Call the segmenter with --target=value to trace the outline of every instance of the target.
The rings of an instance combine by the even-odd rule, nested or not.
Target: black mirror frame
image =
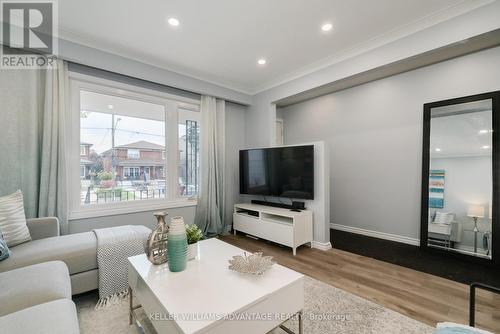
[[[447,255],[473,262],[500,267],[500,113],[500,91],[486,93],[451,99],[424,104],[423,113],[423,135],[422,158],[422,177],[421,200],[421,221],[420,248],[425,251],[443,255]],[[492,99],[492,122],[493,126],[492,143],[492,167],[493,197],[492,201],[493,205],[492,212],[492,239],[491,252],[492,258],[490,259],[469,255],[428,246],[428,221],[429,179],[430,143],[431,109],[444,106],[471,102]]]

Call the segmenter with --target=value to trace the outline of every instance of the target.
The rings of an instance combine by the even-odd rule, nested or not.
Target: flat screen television
[[[314,145],[307,145],[305,146],[295,146],[258,149],[240,150],[240,194],[256,195],[291,198],[298,199],[314,199]]]

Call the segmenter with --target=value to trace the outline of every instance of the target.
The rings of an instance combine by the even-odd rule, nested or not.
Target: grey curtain
[[[221,234],[227,233],[228,228],[224,220],[225,200],[224,162],[225,158],[224,153],[224,139],[225,101],[208,96],[202,96],[201,101],[201,150],[200,165],[201,175],[200,192],[196,209],[195,222],[203,232],[205,236],[210,237]]]
[[[68,66],[66,62],[58,59],[57,68],[47,71],[46,75],[44,103],[41,138],[42,136],[42,141],[40,163],[40,175],[39,194],[38,217],[54,216],[58,217],[61,225],[61,232],[65,235],[68,231],[68,223],[67,219],[68,213],[68,169],[67,160],[66,133],[69,126],[66,117],[69,110],[69,81]]]
[[[67,63],[58,59],[57,68],[49,70],[11,70],[3,71],[0,75],[0,103],[1,107],[0,118],[2,129],[0,136],[0,148],[2,155],[0,159],[0,195],[6,195],[19,189],[23,191],[25,209],[27,217],[34,217],[57,216],[60,220],[62,233],[67,233],[67,211],[68,199],[66,157],[66,132],[67,124],[66,120],[69,80]]]

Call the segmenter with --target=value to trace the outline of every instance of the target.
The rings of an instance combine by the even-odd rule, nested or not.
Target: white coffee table
[[[133,305],[132,293],[130,293],[130,320],[132,324],[135,308],[141,307],[152,321],[153,325],[159,334],[186,333],[216,333],[247,334],[266,333],[279,326],[289,333],[293,332],[281,325],[288,319],[296,315],[299,321],[299,333],[302,333],[302,311],[304,303],[304,279],[303,275],[280,265],[276,264],[261,276],[244,275],[228,269],[228,261],[233,255],[244,254],[243,250],[217,239],[210,239],[199,242],[199,258],[189,261],[185,271],[177,273],[170,272],[167,264],[156,266],[151,264],[144,254],[129,258],[129,286],[141,304],[137,306]]]

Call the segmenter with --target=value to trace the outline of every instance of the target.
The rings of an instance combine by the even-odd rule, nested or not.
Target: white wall
[[[487,50],[370,83],[281,109],[284,122],[285,145],[324,139],[330,149],[331,215],[332,223],[419,239],[423,103],[496,90],[500,90],[500,47]]]

